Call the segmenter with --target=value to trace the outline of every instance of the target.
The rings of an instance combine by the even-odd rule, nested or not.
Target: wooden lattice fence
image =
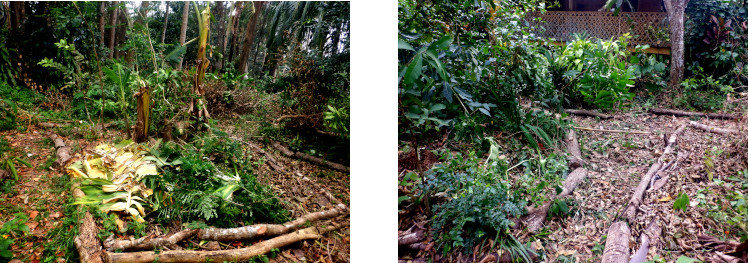
[[[625,33],[630,32],[633,37],[629,42],[631,46],[646,44],[655,47],[670,47],[667,37],[668,27],[665,13],[659,12],[622,12],[615,16],[610,12],[584,11],[548,11],[544,14],[534,13],[529,16],[542,18],[541,23],[531,19],[530,23],[536,34],[561,41],[567,41],[572,40],[572,34],[586,32],[588,36],[603,39],[617,38]]]

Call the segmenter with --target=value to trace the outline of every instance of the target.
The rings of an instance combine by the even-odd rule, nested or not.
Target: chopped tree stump
[[[49,133],[48,135],[53,142],[56,150],[57,159],[54,163],[55,168],[60,168],[64,167],[67,162],[71,159],[70,147],[66,146],[62,138],[57,135],[53,133]]]
[[[609,229],[602,259],[602,263],[624,263],[629,261],[629,248],[628,246],[631,235],[629,227],[626,222],[619,221],[612,224]]]
[[[594,117],[598,117],[602,119],[607,119],[612,118],[612,116],[594,111],[586,110],[585,110],[565,109],[564,112],[571,114],[583,116]]]
[[[684,111],[668,109],[658,109],[654,108],[649,110],[650,113],[658,115],[670,115],[680,117],[692,117],[690,116],[706,117],[712,119],[723,119],[727,120],[738,119],[742,116],[727,114],[710,113],[694,112]]]
[[[342,172],[349,173],[350,169],[344,165],[328,161],[318,157],[312,156],[299,152],[294,152],[277,142],[275,142],[271,145],[285,155],[289,157],[300,159],[309,162],[320,165],[323,165],[328,167]]]

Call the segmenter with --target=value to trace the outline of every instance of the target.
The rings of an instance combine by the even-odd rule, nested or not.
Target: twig
[[[585,127],[581,127],[575,126],[574,128],[576,129],[588,131],[608,132],[613,133],[621,133],[640,134],[649,134],[652,132],[638,131],[616,130],[598,129]]]

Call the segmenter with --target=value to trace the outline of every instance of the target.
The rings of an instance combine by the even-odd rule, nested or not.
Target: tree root
[[[650,113],[658,115],[670,115],[680,117],[688,117],[693,116],[706,117],[712,119],[723,119],[728,120],[737,119],[741,116],[726,114],[708,113],[684,111],[668,109],[656,109],[654,108],[649,110]]]
[[[321,158],[316,157],[312,156],[299,152],[294,152],[283,146],[279,142],[275,142],[271,145],[285,155],[289,157],[300,159],[309,162],[317,164],[326,166],[333,169],[343,172],[347,173],[351,172],[349,168],[341,164],[336,163],[327,161]]]
[[[565,109],[564,112],[571,114],[583,116],[596,117],[602,118],[603,119],[607,119],[612,118],[612,116],[594,111],[585,110]]]
[[[691,127],[705,131],[719,134],[723,135],[732,134],[737,134],[738,132],[737,130],[727,129],[720,128],[707,125],[698,123],[694,121],[690,121],[689,124]]]

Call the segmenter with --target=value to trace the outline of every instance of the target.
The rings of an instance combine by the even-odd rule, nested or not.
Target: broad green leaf
[[[411,61],[406,70],[404,77],[404,82],[406,85],[410,85],[414,83],[417,78],[421,76],[422,70],[422,61],[423,59],[422,54],[418,53],[414,57]]]
[[[676,263],[688,263],[701,262],[696,259],[695,259],[688,257],[684,256],[680,256],[676,261]]]
[[[452,37],[451,35],[447,35],[445,36],[444,36],[429,46],[429,50],[442,50],[447,48],[452,42]]]
[[[679,209],[685,212],[689,204],[689,199],[688,195],[684,193],[680,193],[680,194],[676,200],[675,201],[673,207],[674,210],[679,210]]]
[[[410,44],[403,40],[399,39],[398,40],[398,49],[403,49],[408,50],[415,51],[415,50]]]
[[[540,147],[539,146],[533,137],[525,126],[526,125],[521,125],[519,126],[526,138],[530,143],[531,147],[536,149]]]

